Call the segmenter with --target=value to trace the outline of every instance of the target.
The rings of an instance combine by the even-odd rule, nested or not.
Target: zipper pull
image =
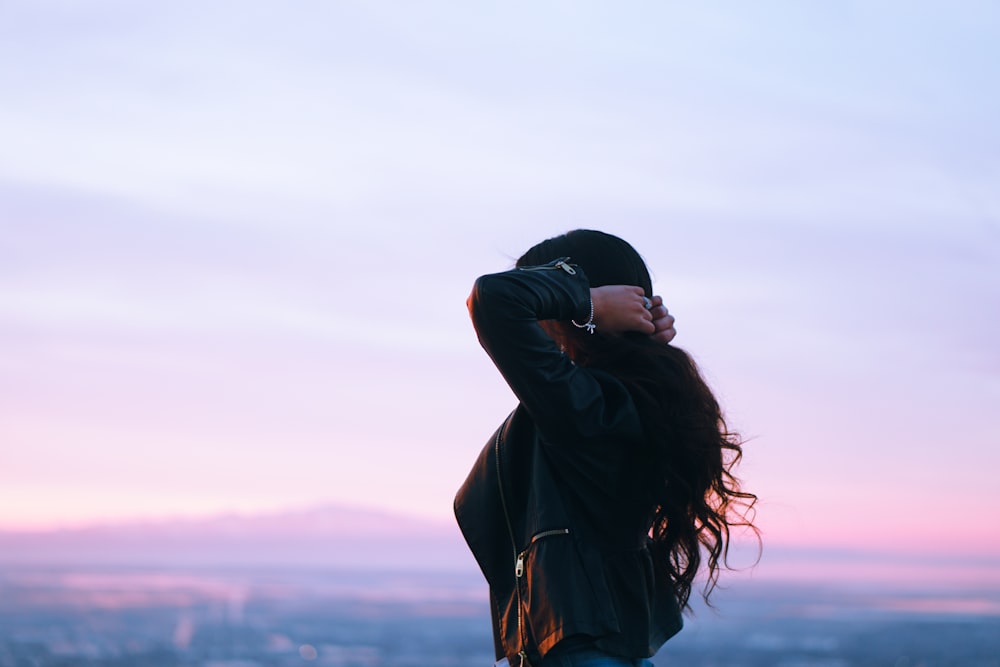
[[[519,667],[531,667],[526,651],[523,650],[518,653],[520,659],[519,662]]]
[[[524,558],[523,554],[518,554],[515,565],[515,574],[518,579],[523,575],[524,569]]]
[[[576,275],[575,269],[571,266],[564,260],[558,260],[555,265],[556,268],[561,268],[571,275]]]

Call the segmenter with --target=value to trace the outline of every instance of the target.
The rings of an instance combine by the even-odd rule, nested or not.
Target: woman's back
[[[520,401],[517,408],[486,445],[455,500],[458,522],[490,585],[497,654],[527,664],[556,649],[581,648],[636,659],[650,656],[681,626],[679,609],[685,606],[705,548],[711,585],[727,543],[729,525],[743,520],[732,512],[742,501],[749,507],[755,497],[741,491],[729,471],[741,453],[739,440],[726,429],[717,403],[688,354],[671,346],[673,320],[652,293],[647,269],[638,254],[623,240],[598,232],[578,231],[540,243],[518,260],[518,269],[479,278],[468,301],[479,340]]]

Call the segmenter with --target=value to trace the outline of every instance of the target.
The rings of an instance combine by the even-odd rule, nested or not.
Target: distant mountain
[[[227,515],[208,518],[129,522],[45,531],[0,531],[0,565],[28,564],[33,565],[196,566],[299,566],[425,570],[476,569],[455,524],[336,505],[305,510],[262,515]]]
[[[478,569],[453,520],[437,521],[381,511],[341,506],[322,507],[262,515],[226,515],[207,518],[129,522],[43,531],[0,531],[0,570],[11,566],[200,568],[297,568],[438,573],[464,573],[480,583]],[[932,582],[938,586],[973,586],[1000,591],[1000,560],[995,553],[965,553],[958,551],[945,555],[908,550],[876,550],[847,545],[841,548],[764,542],[764,552],[756,566],[757,546],[736,541],[729,561],[743,571],[725,574],[725,581],[750,577],[763,581],[876,583],[882,586]]]

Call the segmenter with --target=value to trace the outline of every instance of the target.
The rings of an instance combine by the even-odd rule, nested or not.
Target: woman
[[[520,401],[517,407],[489,440],[455,499],[455,513],[463,533],[489,584],[497,663],[516,667],[641,666],[681,627],[694,578],[704,559],[708,576],[704,594],[707,600],[724,562],[731,525],[753,526],[746,516],[757,497],[742,490],[730,471],[742,454],[738,436],[727,431],[719,406],[688,354],[668,344],[674,337],[673,319],[653,292],[647,268],[636,251],[622,239],[597,231],[579,230],[539,243],[518,260],[514,270],[478,278],[468,303],[478,338]]]

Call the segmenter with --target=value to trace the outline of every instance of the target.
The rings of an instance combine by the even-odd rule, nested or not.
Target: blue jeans
[[[547,656],[538,667],[654,667],[653,663],[647,659],[641,658],[633,659],[609,654],[592,647],[585,646],[566,650],[555,650]]]

